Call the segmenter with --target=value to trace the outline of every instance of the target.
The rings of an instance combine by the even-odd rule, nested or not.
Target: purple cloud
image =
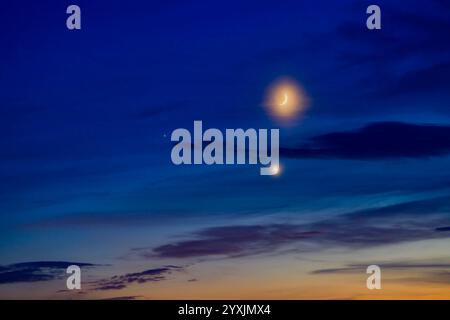
[[[410,202],[371,209],[363,210],[309,223],[299,224],[278,223],[258,225],[236,225],[205,228],[190,234],[188,239],[166,244],[153,248],[147,248],[133,249],[140,255],[147,258],[182,258],[216,256],[221,257],[237,257],[273,252],[288,246],[297,251],[317,250],[328,247],[334,247],[361,248],[419,240],[450,237],[447,232],[436,232],[436,225],[441,225],[449,222],[449,215],[445,213],[450,204],[450,200],[446,198],[437,198]],[[425,222],[421,216],[428,214],[428,218]],[[439,227],[440,231],[446,231]]]

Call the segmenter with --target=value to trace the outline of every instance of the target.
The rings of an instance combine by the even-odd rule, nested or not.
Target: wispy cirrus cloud
[[[377,262],[362,264],[349,264],[343,267],[322,269],[313,270],[310,274],[315,275],[328,275],[337,274],[339,275],[346,274],[350,275],[355,274],[365,274],[368,266],[372,264],[378,265],[383,272],[390,272],[392,280],[404,282],[427,283],[436,283],[442,285],[446,285],[450,284],[450,263],[446,262],[426,261],[397,261],[395,262]],[[414,272],[415,276],[406,277],[402,276],[409,273]]]
[[[92,290],[104,291],[107,290],[118,290],[123,289],[132,284],[141,284],[149,282],[157,282],[168,279],[166,277],[174,272],[179,272],[184,270],[184,268],[179,266],[168,265],[159,268],[149,269],[145,270],[141,272],[129,273],[122,275],[116,275],[112,277],[105,279],[101,279],[90,283],[92,286]]]
[[[380,266],[384,270],[404,270],[409,269],[428,270],[426,269],[439,270],[450,270],[450,263],[422,262],[402,262],[398,262],[372,263]],[[326,274],[349,273],[358,273],[365,272],[367,267],[370,264],[349,264],[344,267],[336,268],[322,269],[318,269],[311,272],[311,274]]]
[[[119,296],[117,297],[107,298],[101,300],[139,300],[137,299],[142,298],[142,296]]]
[[[141,251],[141,254],[148,257],[153,256],[162,258],[167,257],[183,258],[184,257],[197,257],[215,255],[223,255],[231,257],[236,256],[243,256],[251,254],[263,253],[270,249],[275,249],[284,244],[297,240],[306,239],[315,236],[320,232],[304,230],[296,226],[279,224],[267,225],[230,226],[207,228],[194,234],[198,239],[182,241],[157,247],[150,252]]]
[[[362,248],[428,239],[433,239],[450,237],[447,232],[438,232],[439,225],[446,225],[450,219],[449,214],[445,213],[450,204],[450,199],[442,197],[398,204],[347,213],[330,218],[302,224],[286,223],[273,223],[253,225],[236,225],[212,227],[199,230],[187,236],[187,239],[173,242],[153,248],[146,248],[134,249],[134,252],[145,258],[184,258],[215,257],[237,257],[276,252],[282,248],[290,246],[299,251],[307,251],[333,247]],[[427,221],[422,220],[423,213],[428,215]]]

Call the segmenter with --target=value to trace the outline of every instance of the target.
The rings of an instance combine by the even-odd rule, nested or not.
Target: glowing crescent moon
[[[284,93],[284,98],[283,103],[282,101],[280,105],[282,106],[286,105],[286,104],[288,101],[288,97],[287,93]]]
[[[304,112],[309,105],[309,98],[301,86],[294,80],[285,77],[274,81],[268,88],[265,98],[264,105],[269,115],[273,117],[276,121],[280,123],[282,122],[287,125],[295,124],[296,121]]]

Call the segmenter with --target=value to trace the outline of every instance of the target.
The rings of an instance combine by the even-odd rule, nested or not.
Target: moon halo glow
[[[265,108],[271,116],[277,120],[284,122],[286,122],[294,120],[305,111],[308,106],[308,98],[306,94],[299,84],[298,84],[293,80],[289,78],[281,78],[269,86],[264,103]]]

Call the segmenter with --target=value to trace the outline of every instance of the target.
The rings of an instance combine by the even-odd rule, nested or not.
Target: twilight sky
[[[450,35],[449,2],[442,0],[380,1],[205,1],[75,1],[82,11],[82,30],[70,31],[65,27],[67,1],[6,2],[0,11],[1,35],[0,74],[0,298],[103,299],[112,298],[141,299],[195,298],[348,299],[450,298]],[[170,157],[170,135],[175,128],[193,129],[193,120],[202,120],[205,128],[280,128],[281,175],[259,176],[259,166],[173,166]],[[269,116],[262,105],[268,87],[282,76],[299,82],[310,99],[310,106],[294,124],[282,125]],[[68,292],[65,286],[65,268],[74,262],[82,268],[82,291]],[[383,290],[367,290],[365,268],[373,263],[382,267]],[[377,3],[382,9],[382,30],[369,31],[366,27],[366,7]]]

